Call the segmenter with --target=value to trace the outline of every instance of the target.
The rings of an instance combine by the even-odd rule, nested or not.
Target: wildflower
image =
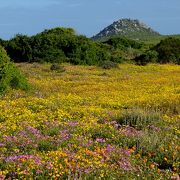
[[[98,142],[102,142],[100,143],[106,142],[105,139],[101,138],[96,138],[97,143]]]
[[[154,164],[150,164],[150,169],[154,169],[155,167],[155,165]]]
[[[158,167],[157,173],[158,172],[159,175],[161,171]]]
[[[146,158],[143,160],[145,164],[147,162],[147,158]]]
[[[173,171],[177,171],[177,168],[175,167],[173,167]]]

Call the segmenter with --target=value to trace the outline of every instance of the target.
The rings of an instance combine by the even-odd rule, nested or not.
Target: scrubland
[[[166,65],[150,64],[146,66],[138,66],[130,64],[120,64],[119,68],[106,70],[93,66],[75,66],[64,64],[61,70],[54,71],[50,70],[50,65],[21,63],[23,64],[16,64],[27,77],[32,89],[27,92],[19,90],[10,90],[0,99],[0,179],[94,179],[178,179],[179,168],[180,146],[179,136],[180,136],[179,124],[180,120],[180,66],[168,64]]]

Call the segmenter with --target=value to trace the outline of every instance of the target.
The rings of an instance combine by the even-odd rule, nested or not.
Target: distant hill
[[[137,20],[127,19],[121,19],[119,20],[114,22],[110,25],[105,28],[96,35],[91,38],[94,40],[106,40],[113,36],[121,36],[129,38],[143,40],[147,40],[153,38],[155,38],[161,36],[160,33],[159,33],[155,31],[151,28],[145,24],[136,19]]]

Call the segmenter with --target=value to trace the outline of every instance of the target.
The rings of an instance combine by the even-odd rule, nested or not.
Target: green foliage
[[[46,30],[34,36],[30,37],[22,35],[17,35],[6,44],[6,49],[10,57],[16,62],[45,62],[56,63],[69,62],[73,64],[77,64],[92,65],[98,64],[99,61],[107,60],[110,56],[108,50],[106,46],[99,43],[93,41],[81,35],[76,35],[74,30],[70,28],[56,28],[54,29]]]
[[[117,52],[118,53],[115,52],[113,53],[112,54],[110,60],[111,61],[115,63],[123,63],[124,61],[124,60],[121,54]]]
[[[58,135],[59,131],[59,128],[58,127],[55,127],[51,128],[47,130],[47,134],[52,137],[56,135]]]
[[[171,37],[169,38],[167,38],[163,40],[160,40],[162,41],[153,48],[159,53],[158,60],[159,63],[173,63],[180,64],[180,39]]]
[[[158,57],[158,53],[156,51],[152,50],[150,50],[146,51],[143,55],[142,53],[140,56],[138,56],[134,59],[137,65],[143,65],[143,66],[148,64],[149,63],[155,63],[157,61]]]
[[[4,41],[0,39],[0,45],[4,46],[10,58],[17,62],[35,62],[44,63],[42,62],[59,63],[68,62],[77,65],[79,64],[84,65],[97,65],[105,61],[111,61],[117,63],[122,63],[126,58],[127,60],[134,59],[137,65],[145,65],[151,62],[166,63],[173,63],[180,64],[180,39],[173,37],[162,39],[160,43],[156,46],[141,42],[138,40],[134,40],[123,37],[118,36],[112,37],[104,42],[96,42],[82,35],[77,35],[73,29],[69,28],[53,28],[55,29],[45,30],[40,33],[30,37],[25,35],[17,34],[15,37],[8,41]],[[158,34],[157,38],[160,36]]]
[[[3,47],[6,45],[6,41],[0,38],[0,46],[4,46]]]
[[[31,39],[27,36],[25,35],[17,34],[14,38],[7,42],[7,45],[5,47],[8,54],[11,58],[12,59],[16,62],[29,62],[32,57],[32,56]]]
[[[38,144],[38,150],[42,152],[45,151],[45,152],[53,150],[57,150],[58,147],[54,145],[54,144],[47,140],[41,140]]]
[[[119,37],[113,37],[103,43],[106,43],[112,46],[116,49],[118,48],[119,49],[131,48],[138,49],[142,48],[143,44],[131,39]]]
[[[14,65],[10,60],[6,53],[6,51],[0,45],[0,94],[1,94],[10,87],[12,88],[19,89],[27,90],[28,88],[28,84],[26,79]]]
[[[147,46],[143,43],[139,42],[136,40],[129,39],[124,37],[120,37],[116,36],[118,37],[113,37],[108,40],[102,43],[109,45],[111,48],[111,60],[116,62],[121,63],[123,62],[123,59],[126,60],[124,59],[128,60],[133,59],[143,52],[146,47]]]

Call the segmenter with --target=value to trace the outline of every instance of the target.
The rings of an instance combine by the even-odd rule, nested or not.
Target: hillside
[[[92,37],[92,39],[97,40],[105,40],[113,36],[121,36],[136,39],[144,40],[152,38],[159,37],[160,35],[159,33],[155,31],[151,28],[138,20],[126,19],[121,19],[119,20],[114,22],[110,25],[105,28],[96,35]]]

